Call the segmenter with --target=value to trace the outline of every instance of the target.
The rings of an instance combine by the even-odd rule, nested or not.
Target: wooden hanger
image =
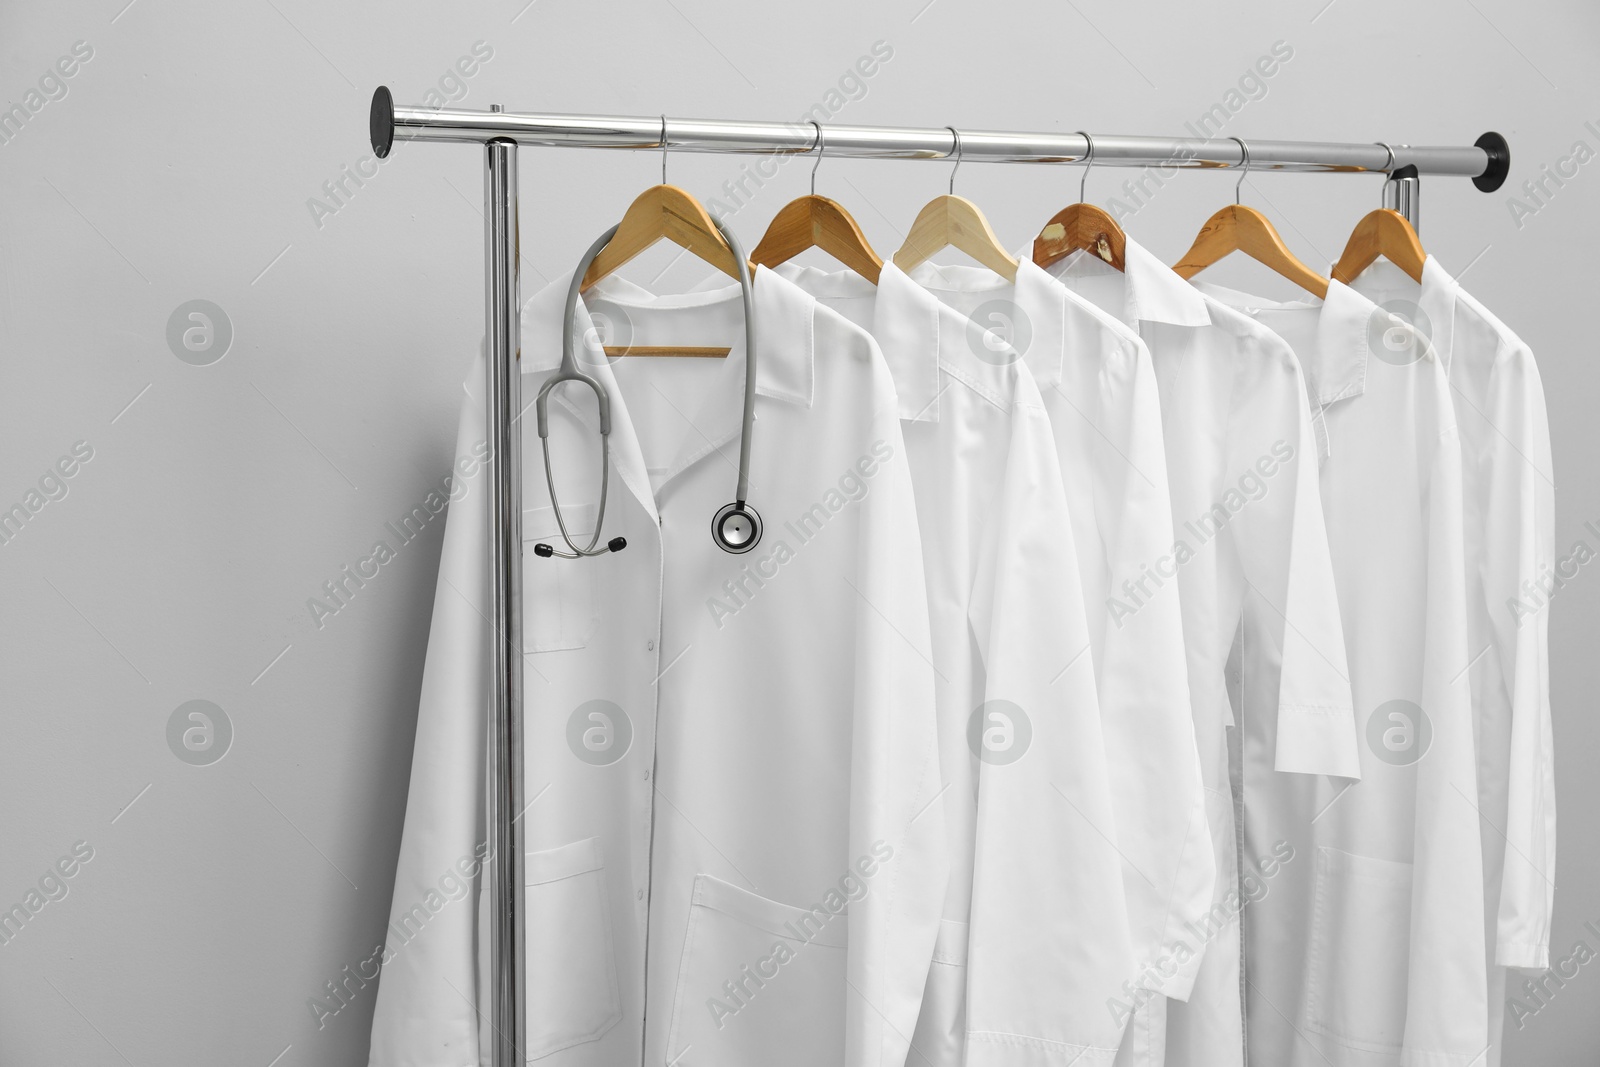
[[[815,175],[822,158],[822,127],[813,121],[817,131],[818,160],[813,166],[811,193],[786,204],[774,218],[752,254],[752,263],[773,268],[814,246],[828,253],[845,266],[877,285],[884,263],[871,247],[859,226],[847,210],[833,200],[815,194]]]
[[[583,280],[580,292],[587,292],[592,286],[664,238],[738,280],[739,268],[736,256],[701,203],[683,189],[665,183],[666,131],[664,117],[662,125],[663,183],[646,189],[630,205],[612,238],[596,256]],[[678,356],[727,357],[729,347],[662,346],[605,346],[606,356]]]
[[[1329,285],[1328,279],[1318,274],[1292,253],[1270,221],[1259,210],[1239,204],[1239,189],[1249,170],[1249,151],[1243,140],[1232,138],[1240,144],[1244,169],[1236,186],[1236,203],[1219,210],[1206,221],[1190,248],[1172,269],[1186,280],[1234,252],[1240,252],[1270,268],[1320,299],[1326,297]]]
[[[1108,212],[1084,202],[1087,174],[1093,165],[1094,151],[1092,136],[1080,131],[1088,146],[1078,203],[1070,205],[1052,217],[1042,229],[1033,243],[1032,258],[1036,265],[1046,268],[1078,250],[1088,251],[1119,271],[1125,269],[1126,234]]]
[[[1392,209],[1377,209],[1363,217],[1353,231],[1341,256],[1333,270],[1333,277],[1343,283],[1349,284],[1381,255],[1400,268],[1414,281],[1421,283],[1426,254],[1414,229],[1405,217]]]
[[[949,194],[937,197],[922,208],[913,223],[905,241],[892,260],[902,270],[909,272],[945,247],[955,247],[1009,281],[1015,281],[1019,263],[1003,247],[979,208],[969,200],[953,195],[953,177],[960,164],[960,135],[954,128],[950,128],[955,139],[956,167],[952,169]]]

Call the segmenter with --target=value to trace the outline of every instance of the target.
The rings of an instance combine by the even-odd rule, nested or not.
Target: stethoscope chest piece
[[[763,528],[759,514],[745,502],[732,502],[720,508],[713,518],[712,527],[713,538],[718,547],[731,554],[742,554],[754,548],[761,539]]]

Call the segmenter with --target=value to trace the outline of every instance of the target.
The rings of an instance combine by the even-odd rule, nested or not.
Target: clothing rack
[[[518,146],[678,150],[697,153],[807,154],[824,139],[828,155],[880,159],[949,159],[1012,163],[1082,163],[1118,167],[1234,168],[1323,173],[1385,173],[1385,203],[1417,223],[1421,175],[1468,177],[1484,193],[1499,189],[1509,172],[1509,145],[1499,133],[1484,133],[1473,146],[1421,147],[1406,145],[1250,140],[1247,148],[1234,140],[983,131],[925,128],[738,121],[505,112],[498,104],[485,111],[396,105],[388,87],[378,87],[371,102],[370,139],[376,156],[386,158],[397,141],[455,142],[483,145],[486,305],[487,498],[490,515],[488,617],[496,635],[489,656],[487,820],[492,862],[484,864],[490,878],[492,1067],[523,1067],[524,1005],[523,836],[519,820],[526,806],[523,778],[522,591],[520,329],[517,151]]]

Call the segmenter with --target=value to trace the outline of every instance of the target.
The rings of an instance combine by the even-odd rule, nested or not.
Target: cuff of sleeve
[[[1359,780],[1361,775],[1354,714],[1352,707],[1281,705],[1278,710],[1275,769],[1280,772],[1326,775]]]
[[[1179,959],[1180,953],[1173,949],[1167,958],[1176,964],[1177,970],[1171,976],[1163,976],[1157,971],[1151,973],[1144,985],[1170,999],[1187,1002],[1193,991],[1205,946],[1201,946],[1185,959]],[[1169,940],[1169,945],[1189,947],[1188,939]]]
[[[1501,967],[1544,970],[1549,968],[1549,952],[1547,943],[1529,943],[1500,941],[1497,946],[1496,955],[1496,963]]]

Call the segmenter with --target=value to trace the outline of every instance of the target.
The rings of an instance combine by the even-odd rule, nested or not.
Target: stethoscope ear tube
[[[583,279],[594,259],[616,233],[618,227],[613,226],[590,246],[573,276],[568,291],[563,322],[563,353],[559,369],[542,387],[535,401],[536,425],[542,448],[548,491],[559,531],[570,551],[562,552],[543,542],[535,546],[535,554],[540,557],[581,558],[619,550],[627,544],[623,538],[614,538],[605,548],[597,549],[603,526],[609,483],[609,437],[611,429],[609,397],[604,386],[594,378],[578,369],[575,356],[574,327],[577,303]],[[553,388],[566,381],[576,381],[587,385],[596,396],[602,441],[601,488],[593,535],[587,546],[580,547],[569,534],[557,496],[549,446],[548,398]]]
[[[751,551],[761,539],[763,527],[759,514],[747,504],[751,442],[753,427],[757,377],[756,319],[753,289],[748,262],[737,239],[718,217],[713,216],[714,223],[727,242],[737,263],[743,299],[746,343],[745,348],[746,359],[740,449],[735,501],[718,510],[712,522],[713,541],[725,552],[740,554]]]

